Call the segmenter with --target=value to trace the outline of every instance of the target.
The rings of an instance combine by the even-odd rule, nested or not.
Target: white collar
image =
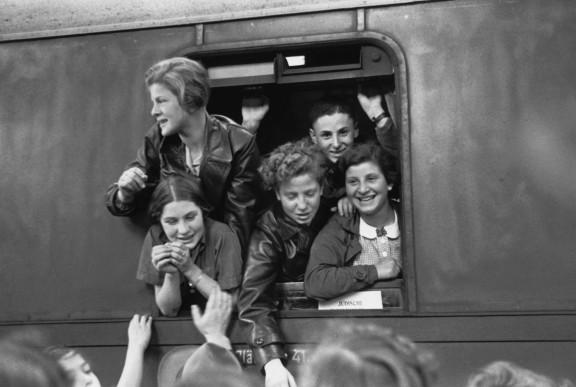
[[[359,233],[363,238],[374,239],[378,237],[376,232],[377,228],[372,226],[368,224],[360,216],[359,229]],[[397,239],[400,235],[400,231],[396,211],[394,211],[394,222],[390,225],[383,227],[386,232],[386,236],[391,239]]]

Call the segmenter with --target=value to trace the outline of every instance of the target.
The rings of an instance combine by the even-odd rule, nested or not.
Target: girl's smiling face
[[[161,225],[168,239],[172,242],[179,242],[185,245],[189,248],[195,247],[200,240],[204,233],[203,211],[193,202],[188,200],[170,202],[165,205],[160,218]]]
[[[387,181],[379,166],[373,162],[369,161],[348,167],[346,171],[346,193],[351,202],[361,215],[369,216],[378,214],[388,203],[388,192],[392,187]]]

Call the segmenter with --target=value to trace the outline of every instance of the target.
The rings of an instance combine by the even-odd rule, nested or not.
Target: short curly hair
[[[286,143],[276,148],[263,160],[259,170],[265,190],[277,190],[281,184],[294,177],[309,174],[322,185],[324,181],[324,177],[327,166],[328,160],[321,150],[315,145],[304,139],[299,141]]]

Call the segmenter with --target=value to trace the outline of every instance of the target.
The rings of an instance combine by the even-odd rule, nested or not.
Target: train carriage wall
[[[104,207],[103,194],[134,154],[152,121],[142,75],[155,61],[185,52],[298,45],[316,45],[325,42],[362,42],[383,48],[395,62],[399,118],[403,141],[404,205],[409,215],[406,237],[410,259],[407,279],[409,310],[404,314],[368,313],[354,315],[291,314],[281,321],[289,343],[313,344],[327,319],[355,317],[394,327],[437,350],[444,364],[444,384],[461,384],[465,373],[497,357],[509,357],[539,370],[575,378],[570,359],[576,359],[575,330],[576,181],[572,172],[576,161],[576,133],[574,125],[576,106],[576,3],[568,0],[466,1],[341,1],[308,5],[304,2],[247,2],[244,8],[224,2],[201,2],[184,17],[178,1],[161,12],[151,4],[121,12],[77,7],[69,26],[62,20],[68,9],[55,7],[38,25],[9,2],[0,41],[0,333],[24,326],[43,328],[64,344],[85,348],[101,366],[104,381],[112,383],[119,372],[128,316],[154,307],[149,290],[134,277],[143,230],[136,221],[111,216]],[[155,365],[163,352],[175,345],[197,343],[200,338],[186,320],[159,319],[148,363]],[[232,340],[240,344],[241,336],[235,327]],[[92,26],[82,19],[94,15]]]

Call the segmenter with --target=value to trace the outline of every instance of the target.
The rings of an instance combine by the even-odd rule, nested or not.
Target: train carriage
[[[142,219],[109,216],[102,195],[135,152],[152,120],[142,74],[155,61],[177,55],[201,59],[211,71],[214,89],[209,111],[238,119],[240,99],[244,90],[262,89],[271,99],[271,115],[263,147],[306,134],[305,109],[316,97],[328,92],[352,97],[358,81],[377,82],[391,92],[390,110],[401,134],[404,278],[383,285],[382,293],[389,302],[382,310],[324,311],[287,303],[279,318],[291,352],[291,368],[304,361],[307,350],[317,342],[327,320],[356,319],[394,328],[435,351],[441,364],[439,385],[461,386],[467,374],[491,360],[508,359],[544,373],[576,379],[573,363],[576,358],[576,237],[576,181],[571,173],[576,162],[575,108],[576,104],[576,3],[568,0],[461,0],[430,1],[400,0],[279,1],[175,1],[160,5],[154,1],[102,2],[20,2],[4,1],[0,38],[0,233],[0,334],[24,327],[43,328],[59,343],[80,348],[90,357],[104,384],[112,384],[120,373],[129,316],[154,309],[152,291],[135,279],[138,254],[145,230]],[[160,358],[172,349],[202,343],[188,318],[155,318],[153,341],[146,357],[146,386],[154,386]],[[235,320],[230,335],[245,363],[251,359]],[[283,293],[298,293],[298,284]]]

